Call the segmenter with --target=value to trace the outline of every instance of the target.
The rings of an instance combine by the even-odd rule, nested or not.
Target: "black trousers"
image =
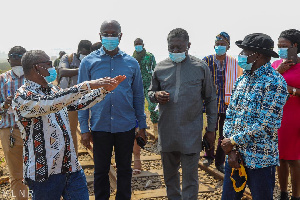
[[[92,131],[93,139],[93,148],[95,169],[94,176],[94,191],[96,200],[108,200],[110,196],[110,190],[109,173],[111,161],[112,151],[114,146],[115,158],[117,170],[117,187],[116,200],[131,200],[131,182],[132,174],[131,163],[132,159],[133,147],[135,136],[135,129],[128,130],[130,131],[116,133]]]

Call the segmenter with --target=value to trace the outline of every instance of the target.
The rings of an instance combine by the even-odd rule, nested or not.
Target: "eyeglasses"
[[[115,33],[111,34],[105,33],[100,33],[101,36],[106,37],[118,37],[122,34],[120,33]]]
[[[10,53],[8,60],[7,58],[8,62],[9,62],[11,58],[16,59],[21,59],[23,55],[23,54],[12,53],[11,55]]]
[[[51,68],[52,66],[52,61],[46,61],[42,62],[39,62],[32,65],[36,65],[39,64],[44,63],[50,66]]]

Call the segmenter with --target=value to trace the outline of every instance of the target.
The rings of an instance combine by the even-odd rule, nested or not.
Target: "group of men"
[[[40,50],[27,51],[21,47],[13,47],[8,55],[12,70],[0,75],[2,104],[1,109],[2,115],[0,136],[11,175],[17,178],[12,180],[11,187],[18,199],[22,199],[26,186],[21,183],[22,177],[21,150],[23,145],[24,182],[33,192],[33,199],[74,199],[89,199],[85,177],[77,158],[76,128],[79,120],[82,144],[88,148],[94,143],[93,148],[95,168],[94,175],[94,191],[96,199],[109,199],[110,193],[109,172],[112,153],[114,149],[117,171],[117,186],[116,199],[125,200],[131,198],[132,157],[134,140],[139,137],[146,141],[146,117],[144,111],[145,96],[149,103],[152,123],[158,123],[158,148],[161,154],[164,176],[168,198],[172,200],[183,199],[197,199],[199,187],[198,180],[198,165],[203,138],[207,143],[205,164],[210,165],[214,158],[214,146],[217,127],[219,131],[219,138],[215,164],[218,170],[225,173],[222,199],[241,199],[243,191],[236,192],[230,179],[231,169],[238,168],[243,164],[248,175],[247,183],[254,199],[272,199],[275,180],[275,167],[278,163],[277,130],[280,126],[282,110],[288,95],[285,82],[281,75],[270,67],[270,58],[279,56],[273,51],[274,43],[270,36],[260,33],[247,35],[243,40],[235,42],[242,50],[237,60],[225,54],[230,47],[230,36],[224,32],[217,34],[214,47],[217,54],[207,56],[202,60],[188,54],[191,44],[187,31],[180,28],[172,29],[167,36],[169,57],[155,65],[154,56],[145,50],[143,40],[139,38],[134,41],[135,49],[134,57],[129,56],[118,47],[122,37],[121,26],[116,20],[102,22],[100,29],[101,48],[90,52],[91,42],[81,41],[76,54],[62,56],[58,68],[61,89],[51,84],[57,77],[56,71],[53,67],[48,55]],[[207,125],[204,137],[202,137],[203,121],[203,111],[207,117]],[[180,165],[182,169],[182,190],[180,186]],[[10,157],[13,149],[19,157]],[[155,107],[159,104],[159,118]],[[140,131],[135,133],[136,123]],[[19,161],[18,169],[14,161]],[[244,69],[243,76],[241,72],[240,67]],[[228,157],[225,162],[225,153]]]

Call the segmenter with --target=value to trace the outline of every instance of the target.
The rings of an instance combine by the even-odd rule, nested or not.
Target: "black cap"
[[[244,40],[240,40],[235,42],[236,45],[241,48],[244,49],[260,53],[266,56],[269,56],[277,58],[279,57],[277,53],[273,51],[274,46],[274,42],[271,38],[271,37],[265,34],[261,33],[252,33],[254,34],[250,34],[245,37]]]

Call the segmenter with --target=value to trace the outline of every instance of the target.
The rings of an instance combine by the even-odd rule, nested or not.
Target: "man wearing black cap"
[[[225,175],[223,189],[222,199],[241,199],[244,190],[243,186],[247,183],[251,191],[253,200],[263,200],[273,199],[273,193],[275,182],[275,167],[279,164],[277,131],[281,124],[282,110],[288,96],[287,85],[283,77],[271,67],[270,61],[272,57],[278,57],[277,53],[273,52],[274,43],[272,39],[267,35],[260,33],[255,33],[246,36],[243,41],[237,41],[236,45],[243,49],[238,57],[238,65],[244,69],[243,75],[236,81],[228,108],[226,112],[226,118],[224,126],[224,134],[225,138],[222,142],[222,148],[228,156],[225,166]],[[245,167],[244,177],[232,173],[232,169],[239,169],[240,173],[243,171],[241,165]]]

